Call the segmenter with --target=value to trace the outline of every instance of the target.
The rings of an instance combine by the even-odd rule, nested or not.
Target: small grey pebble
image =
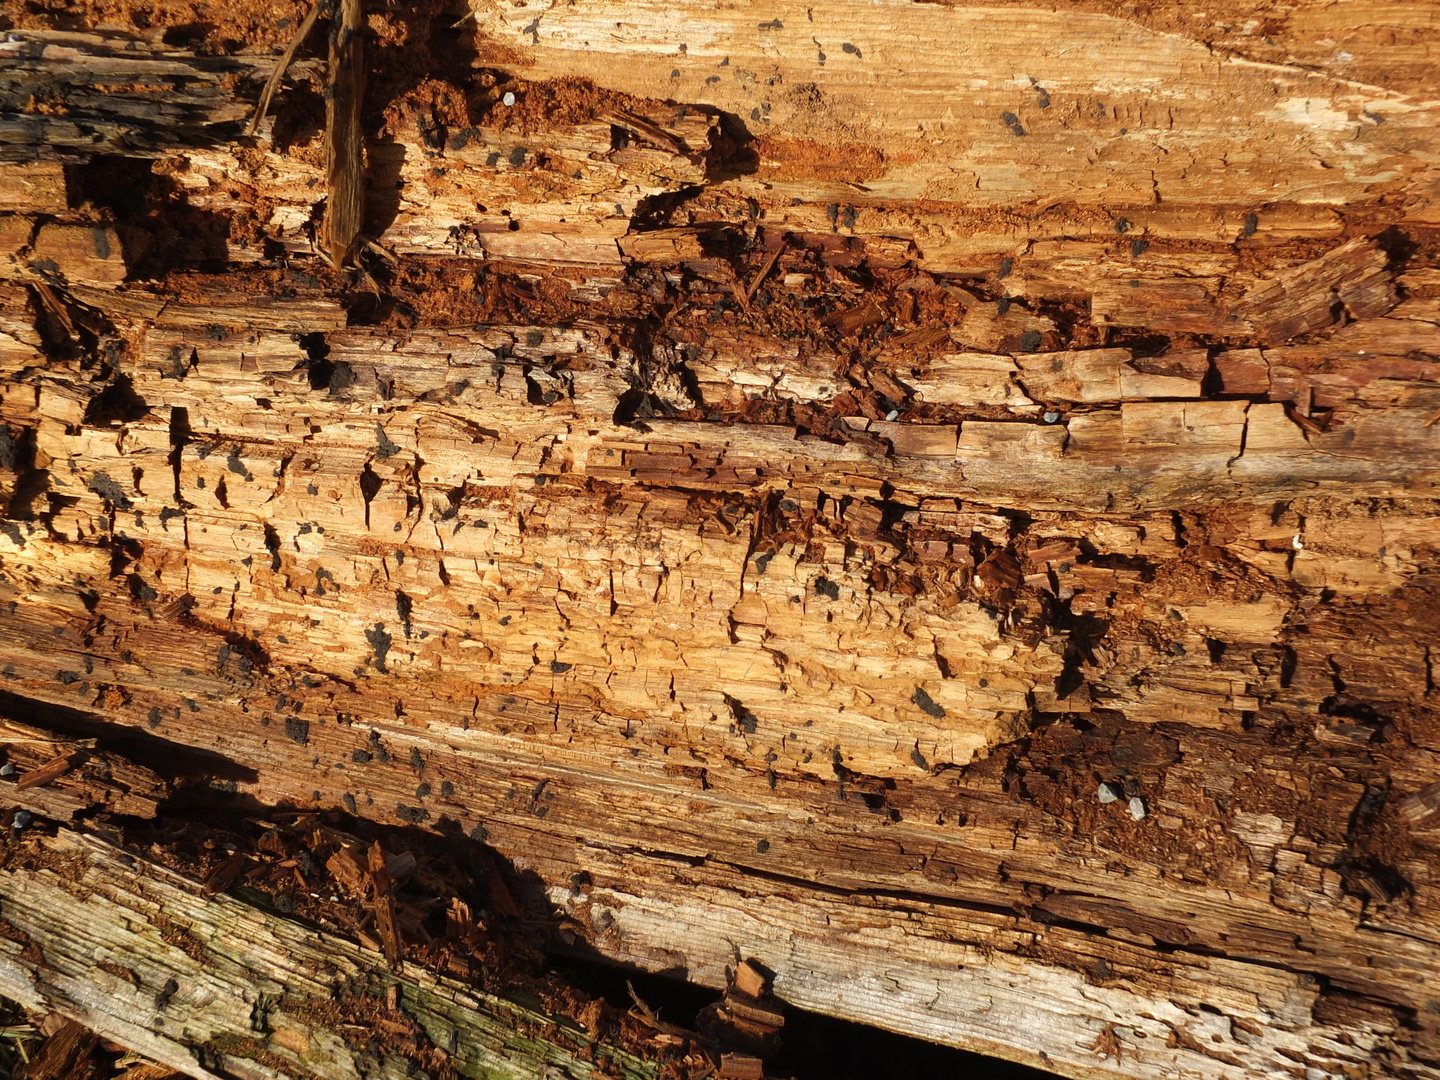
[[[0,777],[11,777],[16,773],[15,765],[7,763],[0,767]]]
[[[33,815],[29,812],[24,810],[20,810],[16,812],[13,820],[13,824],[16,829],[24,829],[33,821]]]
[[[1100,803],[1107,804],[1116,801],[1119,797],[1115,788],[1109,784],[1105,783],[1101,783],[1098,788],[1098,799]]]
[[[1050,411],[1043,414],[1043,418],[1046,423],[1052,424],[1058,421],[1060,415],[1058,412]]]
[[[512,92],[506,92],[503,97],[503,104],[508,107],[516,105],[516,95]]]
[[[899,413],[898,410],[891,410],[886,416],[886,421],[895,421],[898,417]]]
[[[1139,796],[1130,798],[1128,805],[1129,811],[1133,819],[1140,820],[1146,816],[1146,811],[1144,802]]]

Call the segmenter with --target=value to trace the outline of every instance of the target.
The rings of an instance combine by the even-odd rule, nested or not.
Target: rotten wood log
[[[254,90],[203,81],[219,60],[150,45],[130,57],[174,73],[139,116],[105,114],[106,150],[150,157],[155,218],[76,209],[50,147],[84,153],[46,118],[3,128],[26,169],[0,180],[6,283],[0,290],[5,520],[0,521],[0,706],[71,737],[136,732],[240,767],[223,782],[240,795],[483,838],[544,890],[496,896],[604,956],[724,988],[739,954],[767,964],[781,1000],[1078,1076],[1264,1075],[1435,1076],[1440,1070],[1435,814],[1436,485],[1440,471],[1440,268],[1428,30],[1413,10],[1370,5],[1362,33],[1320,3],[1301,3],[1282,25],[1198,24],[1177,4],[1128,19],[1011,4],[655,5],[589,0],[563,9],[475,7],[474,63],[385,103],[384,127],[367,129],[371,223],[396,262],[359,289],[312,256],[327,138],[293,101],[250,144],[223,136]],[[65,56],[65,76],[125,53],[111,37],[25,31],[6,76],[13,102]],[[176,253],[145,283],[131,248],[182,211],[224,220],[222,275]],[[208,95],[168,150],[145,120],[195,83]],[[408,17],[380,14],[369,85],[390,87]]]

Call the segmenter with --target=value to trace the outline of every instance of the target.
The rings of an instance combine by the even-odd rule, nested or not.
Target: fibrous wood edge
[[[651,1080],[657,1068],[610,1045],[594,1042],[572,1018],[549,1016],[410,965],[398,975],[386,969],[380,957],[343,938],[308,927],[228,896],[207,897],[195,882],[117,849],[96,837],[63,830],[39,841],[45,855],[34,869],[11,869],[0,877],[0,992],[28,1009],[60,1013],[123,1045],[200,1080],[223,1076],[246,1080],[308,1075],[323,1080],[401,1079],[416,1067],[403,1053],[370,1047],[376,1012],[402,1027],[411,1021],[461,1076],[491,1080],[536,1080],[558,1074],[583,1080],[600,1068],[632,1080]],[[562,1023],[566,1041],[548,1037]],[[383,1004],[393,992],[394,1012]]]

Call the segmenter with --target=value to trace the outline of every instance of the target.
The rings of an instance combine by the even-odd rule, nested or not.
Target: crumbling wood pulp
[[[1440,300],[1433,36],[1424,8],[1367,5],[1363,27],[1320,3],[1201,27],[1181,4],[1136,15],[945,4],[582,4],[550,9],[478,6],[426,80],[402,79],[457,17],[421,9],[370,14],[366,253],[349,274],[314,255],[326,184],[315,65],[300,62],[254,142],[239,132],[268,69],[256,56],[193,57],[150,39],[23,30],[4,46],[2,369],[6,519],[0,523],[0,689],[9,714],[68,738],[135,733],[227,761],[236,794],[445,832],[493,848],[528,882],[509,903],[577,947],[721,988],[739,953],[767,964],[781,1000],[1078,1076],[1437,1075],[1436,484],[1440,469]],[[98,178],[120,166],[143,178],[138,208],[105,197]]]

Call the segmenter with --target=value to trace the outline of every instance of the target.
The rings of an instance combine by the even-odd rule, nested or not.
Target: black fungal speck
[[[944,718],[946,714],[944,707],[935,702],[928,693],[921,687],[916,687],[911,700],[925,713],[936,719]]]
[[[377,622],[373,628],[365,631],[366,640],[373,648],[375,655],[374,663],[377,670],[383,673],[388,673],[386,659],[393,644],[393,637],[385,631],[384,624]]]

